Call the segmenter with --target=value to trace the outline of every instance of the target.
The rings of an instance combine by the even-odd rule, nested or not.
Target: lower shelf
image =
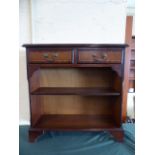
[[[30,94],[35,95],[77,95],[90,96],[94,95],[95,96],[119,96],[120,94],[120,92],[115,90],[111,88],[74,88],[76,87],[72,88],[67,87],[67,88],[62,87],[58,88],[52,87],[54,88],[43,87],[41,87],[35,90]]]
[[[108,128],[114,128],[119,126],[116,126],[115,121],[114,121],[112,116],[96,115],[42,115],[37,122],[34,127],[35,128],[43,129],[56,130],[102,130]]]

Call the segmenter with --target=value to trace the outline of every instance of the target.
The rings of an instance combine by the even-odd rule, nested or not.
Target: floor
[[[124,142],[122,143],[116,142],[113,138],[109,133],[103,131],[101,132],[50,132],[46,133],[40,137],[38,138],[37,142],[33,143],[29,143],[28,140],[28,130],[29,126],[21,126],[19,127],[20,133],[20,142],[19,149],[20,155],[134,155],[135,149],[135,125],[132,123],[125,123],[127,124],[123,124],[123,126],[125,133]]]

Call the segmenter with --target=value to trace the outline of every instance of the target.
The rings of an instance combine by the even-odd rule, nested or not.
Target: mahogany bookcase
[[[33,142],[42,134],[47,131],[108,131],[119,141],[123,141],[123,129],[121,128],[122,122],[121,113],[122,115],[122,98],[124,67],[124,61],[125,47],[128,45],[122,44],[25,44],[27,57],[27,70],[29,89],[31,123],[29,131],[29,141]]]

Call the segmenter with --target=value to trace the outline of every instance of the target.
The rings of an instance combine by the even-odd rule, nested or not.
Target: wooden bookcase
[[[31,120],[31,125],[29,131],[29,141],[34,142],[37,138],[40,135],[47,131],[100,131],[104,130],[108,131],[119,141],[123,140],[122,120],[121,116],[122,112],[122,93],[124,69],[124,54],[126,45],[122,44],[25,44],[27,56],[27,68],[29,88]]]

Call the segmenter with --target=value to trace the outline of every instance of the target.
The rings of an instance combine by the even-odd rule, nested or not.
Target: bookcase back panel
[[[41,69],[40,72],[40,87],[111,87],[113,79],[111,78],[112,76],[112,72],[109,70],[105,70],[96,68],[92,69],[92,68],[73,69],[59,68],[61,69],[55,68],[57,69]]]
[[[91,97],[72,95],[56,95],[50,96],[46,95],[42,95],[41,98],[41,103],[43,103],[43,113],[46,114],[95,114],[99,115],[101,114],[108,115],[112,115],[112,99],[109,97]]]

